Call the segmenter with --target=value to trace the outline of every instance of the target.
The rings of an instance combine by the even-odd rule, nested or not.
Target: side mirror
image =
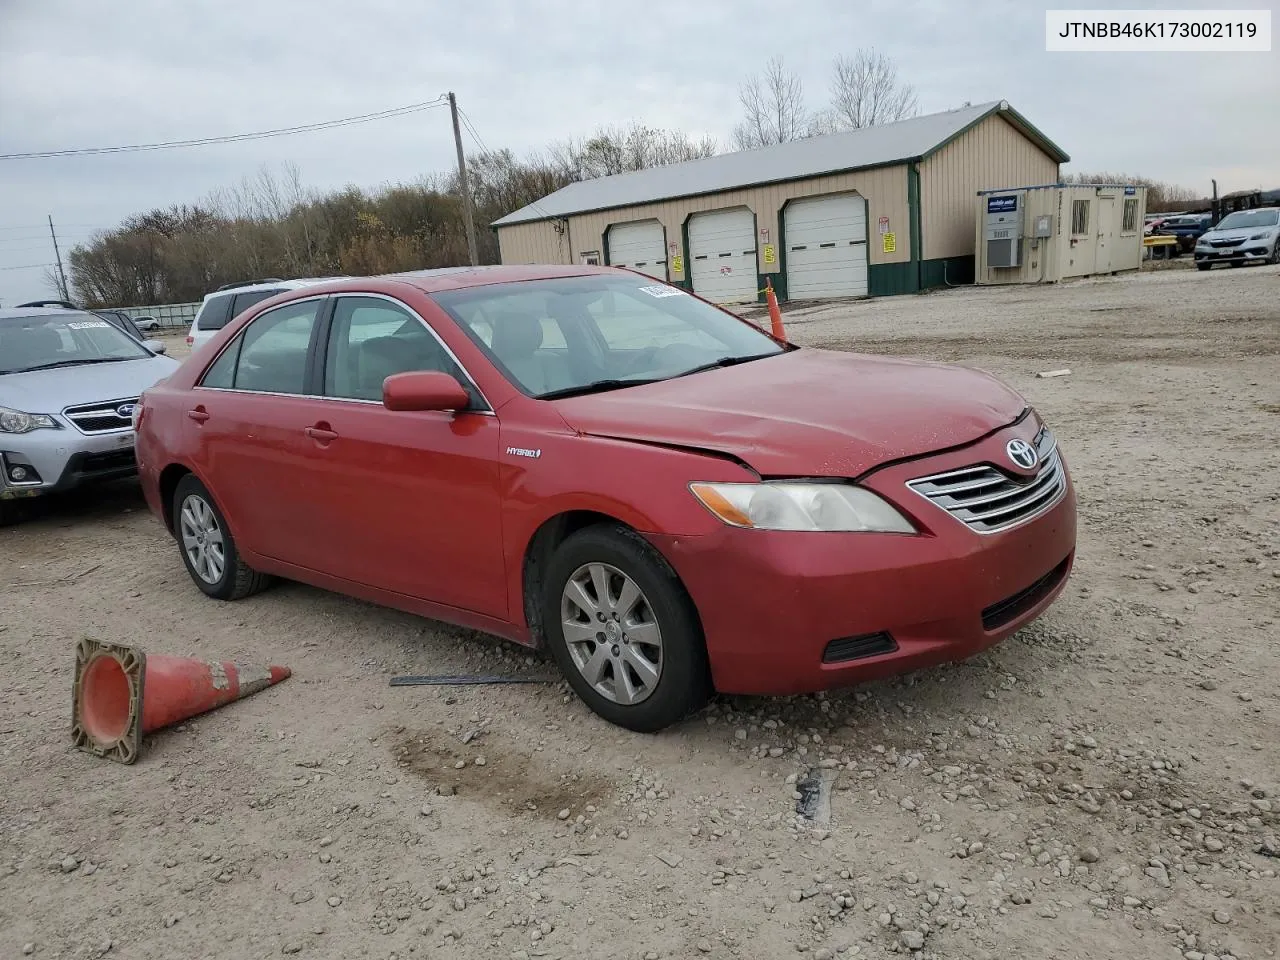
[[[163,341],[152,339],[144,340],[144,345],[149,351],[155,355],[165,355],[167,352],[167,345]]]
[[[383,382],[383,404],[387,409],[397,411],[433,411],[463,410],[469,406],[470,398],[463,386],[453,377],[440,371],[416,371],[392,375]]]

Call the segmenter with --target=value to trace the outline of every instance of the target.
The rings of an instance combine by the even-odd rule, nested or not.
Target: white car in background
[[[1210,270],[1214,263],[1225,262],[1234,267],[1250,262],[1280,263],[1280,206],[1232,212],[1197,239],[1194,252],[1197,269]]]
[[[185,341],[194,350],[210,339],[232,319],[250,307],[268,298],[283,292],[340,278],[309,278],[287,280],[271,279],[228,284],[205,296]]]

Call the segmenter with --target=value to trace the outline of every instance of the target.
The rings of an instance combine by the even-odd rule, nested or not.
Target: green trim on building
[[[691,274],[692,268],[689,246],[689,222],[693,214],[691,213],[686,216],[681,225],[681,252],[683,268],[681,279],[670,281],[675,285],[691,292],[693,291]],[[670,268],[667,275],[671,276]]]
[[[975,258],[972,254],[954,257],[926,260],[919,262],[919,282],[921,290],[944,286],[969,285],[974,282],[975,268]]]
[[[909,261],[884,264],[870,264],[868,270],[868,294],[873,297],[898,295],[918,292],[918,264]]]

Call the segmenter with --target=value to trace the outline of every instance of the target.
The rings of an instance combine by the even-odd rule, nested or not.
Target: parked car
[[[1076,498],[1055,436],[1021,395],[987,374],[955,366],[796,347],[681,289],[615,267],[513,266],[363,278],[295,289],[240,315],[197,350],[176,374],[145,392],[137,410],[140,474],[149,506],[175,539],[191,580],[208,596],[228,601],[251,595],[276,575],[549,648],[576,693],[599,715],[633,730],[659,730],[701,705],[711,689],[740,694],[790,694],[834,687],[973,655],[1039,616],[1064,587],[1076,550]]]
[[[1280,263],[1280,208],[1263,208],[1230,213],[1211,230],[1198,237],[1194,254],[1197,269],[1210,270],[1215,263],[1226,262],[1238,267],[1248,262]]]
[[[133,318],[132,322],[135,327],[141,331],[146,332],[155,332],[160,330],[161,325],[158,319],[149,315],[142,315]]]
[[[1213,220],[1212,216],[1208,214],[1194,214],[1167,218],[1152,232],[1157,235],[1170,235],[1178,237],[1179,243],[1179,252],[1188,252],[1194,249],[1197,238],[1211,227]]]
[[[250,307],[280,293],[319,283],[331,278],[309,278],[289,280],[270,279],[227,284],[205,296],[185,342],[194,349],[210,339],[231,320]]]
[[[125,311],[113,309],[100,309],[92,311],[95,315],[109,322],[121,332],[140,343],[148,343],[142,332],[136,325],[131,317]],[[166,345],[160,341],[151,341],[149,348],[154,352],[164,354],[167,350]]]
[[[140,393],[176,369],[179,364],[120,332],[112,323],[92,313],[61,308],[16,308],[0,310],[0,526],[18,517],[16,501],[136,473],[132,411]]]

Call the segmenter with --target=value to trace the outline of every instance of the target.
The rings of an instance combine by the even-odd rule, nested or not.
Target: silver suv
[[[283,292],[337,278],[309,278],[289,280],[271,279],[227,284],[205,296],[185,341],[194,350],[212,337],[232,319],[255,304]]]
[[[1199,270],[1210,270],[1214,263],[1226,262],[1236,267],[1248,262],[1280,263],[1280,208],[1273,207],[1233,212],[1197,239],[1193,257]]]
[[[140,394],[179,367],[178,361],[159,354],[163,344],[134,340],[103,318],[90,312],[57,308],[0,309],[0,526],[16,518],[18,500],[136,474],[132,412]]]

